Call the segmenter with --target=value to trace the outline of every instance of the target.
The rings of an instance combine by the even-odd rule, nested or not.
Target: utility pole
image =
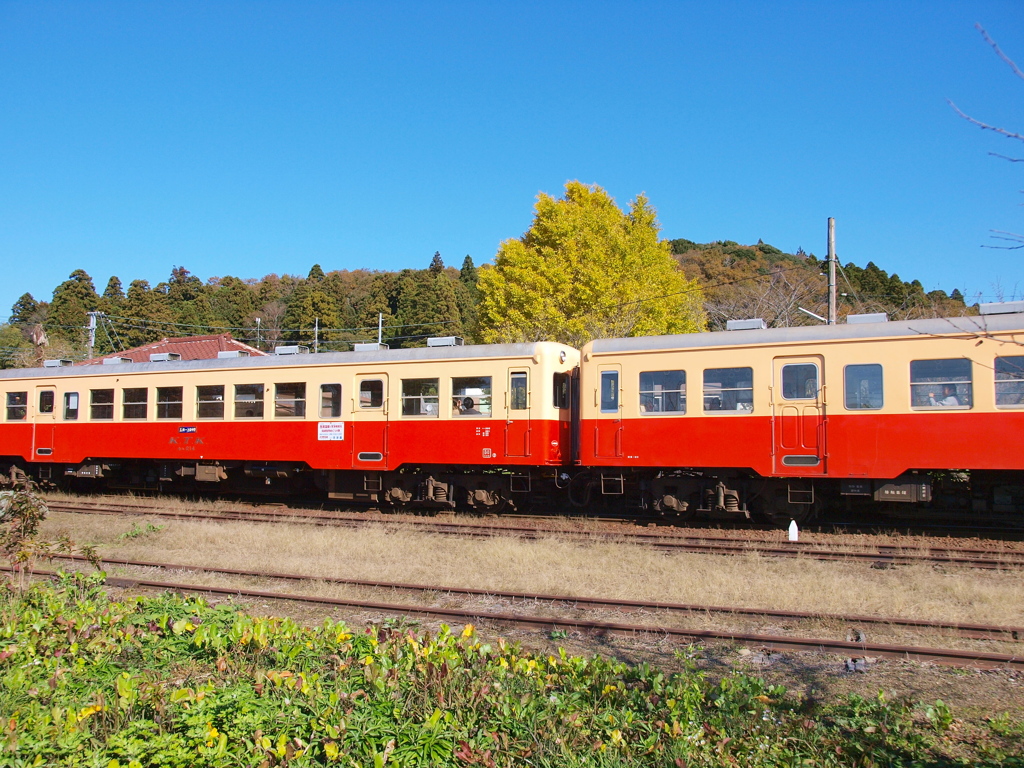
[[[835,325],[837,321],[837,296],[836,273],[835,236],[834,230],[835,220],[831,216],[828,221],[828,325]]]
[[[382,313],[379,313],[378,318],[378,347],[382,342],[382,331],[383,317]]]
[[[319,328],[318,317],[315,318],[314,337],[314,354],[318,353],[318,340]]]
[[[88,359],[92,359],[94,355],[94,351],[96,339],[97,321],[97,317],[104,313],[97,311],[91,311],[87,313],[88,317],[88,324],[87,329],[89,333],[88,348],[87,355]]]
[[[260,333],[261,329],[261,320],[260,316],[255,318],[256,326],[256,345],[257,349],[261,349]]]

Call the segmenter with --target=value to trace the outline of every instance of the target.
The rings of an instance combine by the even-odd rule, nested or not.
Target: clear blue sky
[[[1020,2],[625,2],[617,3],[237,2],[0,2],[0,317],[25,290],[42,300],[75,268],[86,269],[101,292],[110,274],[158,283],[180,264],[204,279],[217,275],[305,274],[314,262],[327,269],[426,267],[435,250],[456,267],[468,253],[479,263],[492,259],[500,242],[528,228],[537,192],[560,193],[567,179],[601,184],[623,205],[643,191],[658,210],[664,237],[770,243],[784,250],[825,253],[826,217],[835,216],[840,260],[876,264],[926,286],[992,297],[998,284],[1008,295],[1024,290],[1024,252],[985,249],[993,229],[1024,232],[1024,165],[988,156],[990,150],[1024,157],[1024,145],[972,127],[953,113],[945,99],[985,121],[1024,132],[1024,86],[973,29],[977,21],[1024,67],[1024,5]]]

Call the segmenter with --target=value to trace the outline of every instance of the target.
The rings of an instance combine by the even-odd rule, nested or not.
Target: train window
[[[781,377],[783,398],[789,400],[816,399],[818,391],[818,366],[812,363],[788,364],[783,366]]]
[[[112,420],[114,416],[114,389],[98,389],[91,392],[90,418],[93,420]]]
[[[509,408],[512,410],[525,410],[529,408],[528,385],[528,374],[525,372],[515,372],[510,374],[510,387]]]
[[[1020,406],[1024,405],[1024,356],[995,357],[995,393],[997,406],[1007,407]]]
[[[402,416],[422,416],[437,417],[439,412],[439,378],[426,378],[422,379],[402,379]]]
[[[972,403],[972,364],[969,359],[961,358],[951,359],[917,360],[910,363],[911,381],[911,406],[915,408],[970,408]]]
[[[686,371],[652,371],[640,373],[640,413],[685,413],[686,405]]]
[[[52,390],[44,390],[39,393],[39,414],[51,414],[54,412],[55,400],[55,392]]]
[[[27,392],[7,392],[6,409],[6,420],[13,421],[25,420],[27,416]]]
[[[844,382],[845,408],[850,410],[879,409],[883,407],[883,373],[881,364],[852,364],[844,367]]]
[[[323,384],[320,388],[321,397],[320,410],[320,418],[337,418],[341,416],[341,405],[342,389],[340,384]]]
[[[703,372],[703,396],[705,412],[736,411],[749,413],[753,411],[753,376],[751,367],[707,369]]]
[[[224,385],[204,385],[197,387],[197,417],[201,419],[224,419]]]
[[[76,392],[68,392],[64,394],[64,403],[63,418],[66,420],[77,420],[79,412],[79,394]]]
[[[383,380],[368,379],[360,382],[359,403],[361,408],[370,409],[382,408],[384,396]]]
[[[490,416],[492,412],[492,377],[453,377],[452,382],[452,412],[454,416]]]
[[[264,418],[264,384],[244,384],[235,386],[234,407],[235,418]]]
[[[305,416],[305,401],[306,383],[284,383],[275,385],[275,418],[301,418]]]
[[[181,419],[183,415],[183,387],[158,387],[156,395],[156,415],[158,419]]]
[[[147,415],[148,388],[127,388],[122,390],[123,416],[124,419],[145,419]]]
[[[617,413],[619,409],[619,375],[617,371],[602,371],[600,377],[600,411],[603,413]]]
[[[568,373],[554,373],[553,378],[554,391],[553,398],[553,407],[560,409],[566,409],[570,407],[570,387],[571,375]]]

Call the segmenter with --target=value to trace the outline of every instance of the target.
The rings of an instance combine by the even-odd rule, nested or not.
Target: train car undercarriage
[[[792,519],[803,525],[828,512],[841,512],[844,518],[855,519],[861,514],[993,517],[1024,526],[1024,479],[1019,472],[975,471],[913,471],[894,479],[766,478],[744,469],[645,469],[627,470],[575,468],[568,473],[560,468],[465,468],[449,466],[416,466],[384,471],[320,470],[298,462],[182,462],[94,459],[78,464],[25,464],[15,458],[0,462],[0,487],[27,475],[43,486],[82,492],[114,490],[208,496],[221,494],[285,498],[298,496],[395,510],[428,511],[457,510],[491,514],[532,510],[563,514],[606,514],[656,516],[668,522],[683,522],[698,515],[719,520],[748,520],[786,526]]]

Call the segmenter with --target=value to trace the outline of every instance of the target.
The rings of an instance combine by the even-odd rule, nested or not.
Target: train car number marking
[[[318,441],[340,441],[344,440],[344,422],[322,422],[318,424],[318,434],[317,432]]]

